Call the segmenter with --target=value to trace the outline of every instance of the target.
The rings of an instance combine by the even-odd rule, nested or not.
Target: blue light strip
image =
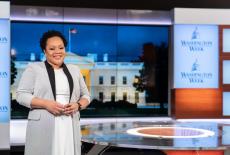
[[[0,62],[0,123],[8,123],[10,119],[10,21],[7,19],[0,19]]]

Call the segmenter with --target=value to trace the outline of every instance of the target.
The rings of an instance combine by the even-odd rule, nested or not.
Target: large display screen
[[[219,67],[218,60],[219,62],[218,47],[218,27],[214,25],[175,25],[174,28],[174,88],[218,88],[219,77],[218,75]]]
[[[12,22],[12,41],[11,50],[14,55],[14,61],[17,72],[11,89],[12,95],[13,110],[12,114],[14,118],[20,118],[25,108],[19,107],[15,100],[15,91],[22,73],[28,64],[37,61],[44,61],[44,54],[39,45],[39,40],[43,33],[49,30],[57,30],[63,33],[68,42],[66,49],[67,55],[65,59],[65,63],[70,63],[78,66],[81,70],[90,93],[92,101],[88,109],[82,111],[82,116],[97,117],[104,116],[152,116],[167,115],[168,95],[168,34],[169,28],[166,26],[157,26],[102,24],[78,24],[56,23],[38,23]]]

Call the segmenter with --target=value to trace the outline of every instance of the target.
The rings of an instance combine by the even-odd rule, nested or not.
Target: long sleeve
[[[35,78],[35,74],[34,72],[31,64],[29,64],[26,69],[23,73],[18,86],[16,93],[16,99],[18,103],[29,108],[31,108],[31,101],[33,98]]]
[[[80,98],[86,98],[89,102],[90,104],[90,95],[86,85],[83,77],[81,73],[80,72],[79,70],[80,77],[79,75],[80,80],[79,78],[80,92]]]

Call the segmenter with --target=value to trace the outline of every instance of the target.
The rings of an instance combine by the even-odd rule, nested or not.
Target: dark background
[[[11,0],[11,5],[28,5],[45,6],[49,6],[70,7],[76,7],[97,8],[104,8],[125,9],[141,9],[160,10],[170,10],[176,7],[189,8],[224,8],[229,9],[230,7],[230,1],[226,0]]]

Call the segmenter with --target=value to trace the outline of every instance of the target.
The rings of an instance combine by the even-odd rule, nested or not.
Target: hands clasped
[[[75,103],[69,103],[65,105],[63,105],[55,101],[50,101],[47,105],[46,109],[51,113],[55,115],[55,116],[64,115],[68,115],[66,116],[72,115],[76,112],[78,111],[79,107],[79,105]]]

